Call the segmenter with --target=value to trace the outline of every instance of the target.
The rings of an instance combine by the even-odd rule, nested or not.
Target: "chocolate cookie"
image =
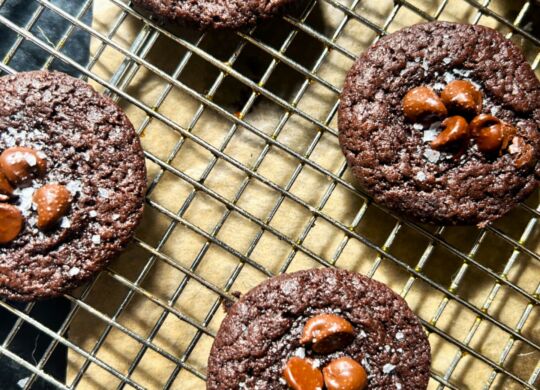
[[[0,78],[0,295],[15,300],[30,300],[56,296],[86,281],[120,253],[131,238],[142,216],[146,179],[144,157],[139,140],[130,122],[120,108],[108,98],[100,95],[84,82],[61,73],[39,71],[17,74]]]
[[[229,309],[216,337],[209,359],[207,390],[252,389],[322,388],[324,383],[326,389],[427,389],[430,369],[430,348],[428,340],[418,320],[404,300],[384,285],[359,274],[337,269],[313,269],[275,277],[251,290]],[[339,387],[349,382],[350,387]]]
[[[256,24],[258,20],[267,19],[283,12],[303,0],[253,0],[249,1],[235,0],[228,1],[198,0],[187,1],[169,0],[133,0],[134,4],[148,10],[159,18],[166,21],[175,23],[186,24],[201,29],[238,29],[247,26],[251,26]]]
[[[500,217],[533,192],[540,176],[540,84],[520,50],[496,31],[486,27],[442,22],[435,22],[412,26],[385,37],[359,57],[348,74],[341,98],[339,113],[339,140],[352,171],[365,189],[377,201],[418,221],[446,224],[477,224],[481,226]]]

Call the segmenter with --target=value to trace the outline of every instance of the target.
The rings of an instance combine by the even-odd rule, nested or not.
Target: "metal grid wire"
[[[146,388],[133,376],[146,352],[151,351],[175,366],[164,383],[164,388],[183,388],[177,381],[181,374],[205,379],[205,366],[189,361],[201,339],[215,336],[215,327],[210,325],[224,299],[234,299],[230,292],[244,267],[252,267],[267,276],[286,271],[299,253],[323,266],[336,265],[349,245],[354,242],[371,249],[376,256],[368,272],[371,277],[387,262],[407,276],[400,293],[406,298],[417,284],[425,285],[440,300],[434,312],[422,320],[433,345],[442,343],[453,347],[453,353],[432,368],[430,388],[460,388],[462,380],[453,376],[459,365],[479,363],[489,368],[490,375],[478,379],[477,388],[535,388],[539,387],[540,367],[538,363],[528,372],[519,371],[521,361],[512,354],[521,347],[538,360],[540,345],[533,332],[522,332],[527,325],[538,320],[540,285],[524,286],[508,276],[526,259],[533,264],[540,260],[531,241],[538,236],[539,206],[535,196],[518,208],[524,222],[516,235],[497,225],[474,231],[474,239],[465,246],[452,241],[447,234],[452,228],[422,226],[400,218],[378,206],[345,179],[346,167],[344,160],[337,169],[329,169],[310,157],[324,137],[336,138],[335,118],[341,86],[321,76],[318,71],[333,51],[352,61],[357,55],[339,41],[349,23],[359,23],[374,35],[373,43],[390,30],[395,21],[411,15],[425,21],[441,18],[452,0],[432,1],[429,8],[424,8],[425,1],[395,0],[387,13],[376,22],[362,13],[362,5],[369,0],[320,0],[341,20],[333,31],[320,31],[308,21],[318,3],[312,0],[296,16],[284,16],[281,21],[288,28],[278,44],[267,44],[257,33],[257,28],[235,34],[238,43],[227,59],[218,59],[204,48],[211,33],[192,33],[188,39],[181,33],[174,33],[130,7],[129,1],[105,0],[118,9],[118,15],[103,34],[84,23],[81,18],[92,8],[92,0],[86,0],[76,14],[70,14],[50,0],[32,0],[38,7],[23,25],[5,18],[1,10],[11,0],[0,0],[0,22],[18,37],[0,65],[2,73],[14,73],[11,62],[23,45],[31,43],[49,55],[44,69],[60,62],[81,73],[84,78],[99,84],[116,100],[135,107],[146,115],[136,130],[142,135],[151,123],[159,122],[179,134],[179,139],[166,159],[146,150],[147,161],[159,168],[148,189],[147,207],[170,222],[155,244],[137,236],[134,245],[148,254],[148,259],[132,280],[110,266],[105,272],[113,281],[126,289],[127,293],[112,313],[104,312],[88,298],[96,281],[91,282],[80,292],[64,296],[71,304],[71,310],[59,328],[52,329],[33,316],[34,302],[20,307],[0,300],[0,311],[17,317],[12,329],[0,342],[0,353],[29,371],[29,379],[20,385],[26,390],[47,383],[57,388],[72,389],[79,385],[93,364],[118,379],[118,388]],[[533,53],[531,64],[535,70],[540,62],[540,39],[531,32],[531,21],[538,8],[534,1],[522,1],[513,16],[496,14],[491,0],[461,0],[462,6],[471,11],[471,22],[496,21],[507,36]],[[111,332],[119,332],[138,343],[140,348],[127,369],[119,369],[98,355]],[[178,225],[199,236],[205,242],[188,267],[162,250]],[[225,283],[216,283],[199,274],[197,269],[212,246],[217,246],[239,260]],[[158,345],[155,340],[168,316],[174,316],[194,329],[187,347],[179,356]],[[118,320],[134,299],[147,300],[162,308],[162,313],[150,329],[135,331]],[[215,299],[203,319],[196,319],[175,305],[192,281],[215,293]],[[253,181],[279,195],[269,214],[262,219],[240,206],[238,201]],[[142,283],[154,266],[161,262],[182,273],[174,293],[165,299],[156,295]],[[238,250],[220,238],[219,233],[233,215],[239,215],[259,228],[246,250]],[[69,338],[68,330],[79,311],[84,311],[105,326],[89,351]],[[178,211],[174,213],[151,196],[167,174],[190,186],[191,190]],[[187,126],[178,123],[159,109],[173,89],[178,89],[198,103],[198,107]],[[212,155],[201,176],[196,178],[171,163],[188,141],[208,151]],[[265,234],[270,234],[289,247],[288,254],[276,273],[259,263],[253,254]],[[306,245],[306,239],[318,222],[329,224],[344,236],[332,256],[323,256]],[[226,163],[244,174],[244,178],[233,197],[225,197],[205,183],[219,163]],[[209,229],[202,228],[185,216],[199,193],[223,206],[224,211],[215,225]],[[279,136],[292,117],[299,117],[317,129],[307,149],[300,152],[280,141]],[[265,144],[252,164],[244,164],[227,152],[227,147],[239,129],[246,130]],[[310,214],[299,236],[291,237],[271,223],[285,202],[292,202]],[[50,341],[38,360],[24,358],[11,348],[13,341],[28,324]],[[48,361],[60,345],[84,361],[67,384],[48,372]],[[286,183],[278,185],[258,170],[274,149],[295,161],[296,168]],[[318,119],[300,108],[303,95],[314,84],[324,87],[336,100],[324,119]],[[325,212],[325,207],[338,187],[354,195],[362,204],[352,221],[343,221]],[[128,88],[142,67],[165,83],[157,99],[149,104],[131,95]],[[192,131],[206,111],[211,111],[230,124],[227,135],[217,147]],[[308,202],[291,191],[301,173],[309,168],[327,178],[327,186],[318,190],[323,196],[316,202]],[[283,109],[278,122],[269,134],[244,118],[261,98]],[[203,61],[217,70],[210,88],[202,92],[181,81],[183,73],[194,59]],[[149,55],[159,39],[166,39],[184,50],[173,70],[168,73],[151,62]],[[77,63],[62,50],[76,30],[89,34],[96,45],[87,64]],[[254,81],[235,66],[248,46],[270,57],[259,79]],[[220,105],[216,97],[229,79],[248,90],[240,110],[233,112]],[[71,26],[60,38],[51,40],[33,28],[46,11],[70,22]],[[283,98],[268,86],[275,72],[294,72],[304,78],[292,97]],[[373,208],[394,221],[384,240],[375,240],[361,227]],[[492,304],[502,297],[516,297],[523,302],[517,322],[509,323],[492,312]],[[486,323],[505,342],[497,357],[487,356],[474,340]],[[448,284],[430,275],[429,267],[440,252],[449,253],[458,265]],[[413,261],[393,251],[405,230],[413,232],[425,247]],[[301,35],[320,49],[309,67],[288,54],[288,50]],[[482,301],[474,301],[461,291],[472,271],[488,279],[491,285]],[[94,69],[111,48],[124,59],[110,78],[104,78]],[[440,321],[446,311],[453,312],[456,306],[473,315],[464,319],[463,332],[458,335]],[[478,255],[486,245],[504,245],[511,250],[502,252],[498,268],[484,263]],[[118,40],[117,33],[128,18],[141,26],[135,38],[127,47]]]

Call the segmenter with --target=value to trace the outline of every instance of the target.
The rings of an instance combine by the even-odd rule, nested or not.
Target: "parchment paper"
[[[121,278],[134,283],[146,266],[149,272],[138,284],[142,293],[136,293],[116,320],[126,328],[179,359],[197,334],[196,329],[170,313],[160,328],[153,333],[153,327],[165,310],[156,301],[202,323],[219,296],[163,260],[152,256],[151,249],[156,248],[174,264],[195,268],[195,273],[219,288],[245,292],[267,278],[264,274],[183,224],[170,225],[173,220],[149,205],[137,237],[150,246],[150,250],[134,244],[99,277],[84,302],[111,318],[130,290]],[[371,275],[401,293],[407,290],[406,299],[419,316],[496,362],[509,341],[507,334],[455,301],[444,301],[445,294],[419,279],[413,281],[405,270],[355,239],[346,240],[345,233],[319,218],[306,237],[302,234],[311,222],[311,212],[286,198],[272,214],[280,193],[252,178],[236,205],[264,222],[272,215],[270,226],[329,262],[338,250],[343,250],[335,265]],[[491,301],[488,313],[514,329],[529,302],[507,286],[494,287],[494,280],[474,266],[468,265],[439,244],[429,254],[429,240],[403,224],[392,241],[387,239],[396,227],[397,220],[338,184],[321,211],[348,227],[363,215],[355,231],[447,289],[459,272],[465,272],[454,292],[479,308]],[[273,273],[321,266],[314,260],[266,230],[253,250],[249,245],[262,232],[258,225],[201,191],[192,194],[193,186],[171,172],[162,172],[157,163],[148,160],[149,184],[159,177],[148,198],[173,214],[180,212],[184,220],[209,234],[225,215],[229,217],[214,237]],[[257,162],[266,145],[264,140],[243,127],[232,128],[232,122],[208,108],[199,113],[199,102],[175,86],[160,105],[157,100],[167,82],[142,66],[123,89],[157,111],[218,149],[230,138],[224,152],[284,189],[298,167],[299,160],[272,146],[261,164]],[[532,295],[540,282],[540,262],[525,254],[513,255],[513,247],[491,231],[475,246],[481,232],[473,227],[445,228],[441,238],[465,253],[470,253],[482,265],[504,274],[507,279]],[[152,118],[141,135],[146,151],[198,182],[214,158],[210,152],[158,120]],[[338,175],[344,161],[335,136],[294,114],[285,123],[276,140]],[[252,91],[228,75],[211,100],[242,118],[265,134],[273,135],[286,112],[267,99],[259,96],[248,112],[241,112]],[[105,337],[95,356],[125,375],[143,345],[122,331],[113,328]],[[177,365],[148,348],[130,378],[151,390],[164,387]],[[336,130],[335,106],[337,95],[316,81],[309,84],[297,105],[298,109],[323,122],[330,116],[329,126]],[[240,170],[220,159],[202,183],[231,203],[247,176]],[[317,209],[333,182],[309,167],[304,167],[289,191]],[[108,324],[81,307],[70,329],[70,340],[87,351],[92,351]],[[449,381],[462,389],[480,389],[492,372],[491,368],[468,354],[460,359]],[[200,93],[209,94],[219,71],[194,54],[177,80]],[[278,64],[264,87],[289,102],[294,100],[305,78],[284,64]],[[170,39],[160,36],[144,59],[172,75],[186,51]],[[361,53],[375,40],[377,33],[353,18],[347,24],[335,42],[352,53]],[[233,67],[256,82],[260,82],[272,58],[248,42]],[[331,40],[345,14],[321,0],[305,23]],[[539,353],[517,341],[509,353],[504,366],[526,380],[538,367]],[[322,59],[316,75],[339,89],[352,61],[334,48]],[[309,69],[315,65],[324,47],[299,32],[284,54]],[[233,33],[208,33],[199,46],[220,60],[227,61],[241,40]],[[459,349],[436,334],[430,334],[434,373],[444,375]],[[355,11],[378,26],[386,24],[394,8],[391,0],[363,1]],[[114,389],[121,381],[95,364],[90,364],[78,388]],[[531,215],[520,207],[495,224],[495,228],[520,241]],[[94,28],[107,35],[121,10],[107,0],[95,1]],[[279,19],[256,30],[255,37],[279,50],[291,26]],[[123,63],[124,55],[108,46],[91,71],[109,81]],[[191,352],[185,358],[186,363],[204,373],[213,338],[200,333]],[[439,19],[474,23],[477,13],[466,2],[450,0]],[[126,49],[131,46],[142,24],[127,16],[111,39]],[[183,368],[171,384],[173,389],[204,389],[204,382]],[[387,28],[390,32],[424,20],[404,6]],[[540,343],[538,308],[529,308],[532,312],[522,328],[522,335]],[[506,17],[515,18],[522,2],[508,2],[492,1],[489,8]],[[120,98],[120,102],[137,129],[149,119],[142,110]],[[86,361],[78,353],[70,351],[68,384]],[[432,16],[440,6],[435,0],[409,1]],[[539,229],[534,225],[524,246],[538,254]],[[195,43],[201,34],[188,29],[172,28],[178,36]],[[221,307],[206,328],[215,334],[224,315]],[[482,17],[479,22],[507,33],[508,29],[492,18]],[[497,375],[493,388],[506,389],[520,388]],[[525,46],[526,54],[532,63],[539,48]],[[530,207],[538,208],[538,193],[527,200]],[[234,272],[240,272],[234,283],[227,287],[226,282]],[[93,40],[92,55],[98,53],[100,41]],[[191,195],[194,199],[187,210],[180,209]],[[174,299],[177,287],[184,286],[178,301]],[[474,338],[468,339],[469,331],[477,328]],[[318,143],[312,151],[309,147],[318,136]],[[438,383],[432,380],[429,388],[436,388]],[[523,39],[516,36],[514,40],[522,45]],[[343,179],[353,182],[348,172]],[[200,115],[194,126],[193,115]],[[168,239],[161,240],[169,228]],[[435,233],[436,227],[424,226]],[[533,24],[524,26],[532,32]]]

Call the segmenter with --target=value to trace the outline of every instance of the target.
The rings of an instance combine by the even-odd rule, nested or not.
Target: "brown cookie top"
[[[0,295],[14,300],[30,300],[56,296],[84,282],[101,269],[122,250],[131,238],[141,218],[146,184],[146,173],[143,154],[140,142],[130,122],[120,108],[108,98],[96,93],[87,83],[61,73],[39,71],[17,74],[0,78],[0,153],[16,155],[22,150],[25,161],[32,166],[40,166],[40,171],[19,182],[10,176],[13,187],[12,195],[1,203],[16,208],[23,217],[22,229],[13,240],[0,244]],[[28,150],[35,151],[37,157],[33,157]]]
[[[134,0],[133,3],[149,11],[161,19],[175,23],[186,24],[201,29],[238,29],[247,26],[253,26],[260,20],[269,18],[279,14],[289,7],[303,0],[253,0],[247,1],[237,0],[223,1],[201,0],[186,1],[172,0]]]
[[[537,187],[540,174],[540,84],[520,50],[496,31],[486,27],[442,22],[433,22],[409,27],[385,37],[360,56],[349,72],[342,95],[339,113],[339,140],[351,169],[367,192],[377,201],[418,221],[446,224],[477,224],[481,226],[500,217],[529,195]],[[496,153],[485,153],[491,145],[478,137],[469,139],[461,155],[432,143],[446,127],[454,127],[455,131],[462,130],[463,124],[456,120],[444,123],[445,112],[435,104],[430,108],[438,119],[426,122],[411,120],[416,113],[413,107],[404,104],[404,98],[412,90],[419,87],[427,87],[439,95],[448,108],[448,119],[457,104],[442,91],[463,88],[459,83],[450,84],[457,80],[470,82],[484,97],[481,106],[472,98],[467,109],[495,116],[503,123],[516,129],[514,145]],[[471,123],[472,119],[464,109],[461,114]],[[426,91],[419,90],[419,96],[428,97]]]
[[[353,378],[358,384],[365,380],[362,371],[367,375],[367,389],[425,389],[429,380],[430,362],[430,348],[428,340],[419,321],[403,299],[383,284],[353,272],[335,269],[313,269],[275,277],[251,290],[229,309],[217,335],[209,359],[207,388],[211,390],[238,389],[288,389],[287,385],[295,378],[295,373],[309,373],[310,378],[304,378],[300,375],[296,379],[320,383],[323,375],[328,387],[332,380],[344,380],[340,375],[340,368],[345,364],[359,372]],[[329,340],[329,330],[333,330],[333,347],[328,349],[329,343],[320,344],[322,340]]]

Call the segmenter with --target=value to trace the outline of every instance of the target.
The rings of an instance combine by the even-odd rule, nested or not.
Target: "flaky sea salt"
[[[368,371],[372,370],[371,369],[368,359],[364,357],[364,358],[361,359],[361,363],[364,368]]]
[[[301,347],[296,349],[294,355],[300,358],[305,358],[305,349]]]
[[[101,242],[101,237],[98,235],[93,235],[91,239],[94,244],[100,244]]]
[[[91,218],[95,218],[97,216],[97,212],[95,210],[91,210],[89,213],[89,215]]]
[[[438,162],[440,158],[440,152],[437,151],[432,149],[426,149],[423,154],[424,156],[429,162],[434,163]]]
[[[80,269],[78,267],[74,267],[70,269],[68,273],[69,275],[69,276],[73,277],[79,274],[80,273]]]
[[[27,378],[24,378],[18,381],[17,384],[21,389],[25,387],[27,383],[30,379],[30,377],[25,377]]]
[[[400,341],[404,339],[404,334],[401,332],[397,332],[395,336],[396,340]]]
[[[445,72],[443,78],[444,76],[444,80],[447,84],[456,79],[454,75],[453,74],[449,72]]]
[[[517,137],[514,137],[511,144],[510,144],[508,148],[508,152],[511,154],[515,154],[520,152],[521,148],[519,144],[518,139]]]
[[[36,217],[32,216],[31,217],[27,217],[27,224],[32,227],[34,227],[36,225],[37,221]]]
[[[60,226],[62,228],[67,228],[71,227],[71,222],[68,217],[64,217],[61,219]]]
[[[451,63],[452,60],[450,58],[446,57],[442,59],[443,63],[447,65]]]
[[[419,171],[415,176],[416,179],[420,181],[425,181],[427,177],[425,173],[423,171]]]
[[[436,83],[433,85],[433,89],[437,91],[440,91],[444,89],[445,85],[442,83]]]
[[[396,383],[396,388],[397,390],[401,390],[402,388],[402,387],[401,383]]]
[[[100,197],[104,198],[108,198],[109,196],[109,191],[105,189],[101,188],[98,188],[98,192]]]
[[[455,74],[462,77],[470,77],[470,76],[472,72],[471,70],[455,69],[453,71],[454,75]]]
[[[75,194],[82,191],[82,186],[83,188],[81,181],[75,180],[76,181],[71,181],[66,184],[66,188],[73,194]]]
[[[396,366],[392,364],[388,363],[383,366],[383,372],[384,374],[388,374],[392,372],[394,370]]]
[[[422,140],[425,142],[429,142],[434,140],[437,137],[438,133],[437,131],[433,130],[425,130],[422,136]]]
[[[423,125],[419,123],[414,123],[413,126],[414,129],[417,130],[423,130]]]
[[[36,189],[32,187],[21,188],[23,189],[18,188],[14,190],[14,194],[18,197],[18,206],[24,216],[28,216],[32,208],[33,203],[32,199],[34,193]]]
[[[113,214],[111,218],[112,218],[113,221],[115,221],[119,219],[120,217],[120,215],[118,214]]]

